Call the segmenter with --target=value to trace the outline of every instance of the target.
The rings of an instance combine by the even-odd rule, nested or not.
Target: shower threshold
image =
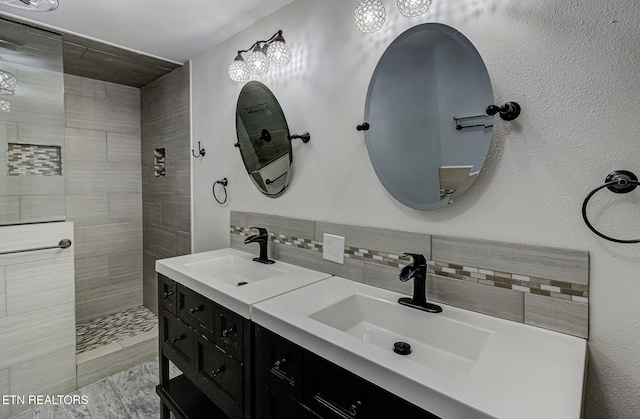
[[[144,307],[137,307],[89,321],[76,326],[76,345],[77,383],[78,387],[90,384],[115,373],[152,359],[157,356],[158,322],[157,318],[151,311]]]

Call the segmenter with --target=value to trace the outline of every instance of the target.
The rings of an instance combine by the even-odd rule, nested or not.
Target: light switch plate
[[[341,236],[338,236],[324,233],[323,238],[323,259],[335,262],[340,264],[344,264],[344,258],[345,238]]]

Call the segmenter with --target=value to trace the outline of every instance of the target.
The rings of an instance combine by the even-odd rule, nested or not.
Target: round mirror
[[[493,104],[493,94],[488,72],[478,52],[467,38],[451,27],[435,23],[426,23],[409,29],[394,40],[384,53],[376,67],[369,85],[365,108],[365,120],[371,125],[365,135],[368,152],[376,174],[389,193],[402,203],[410,207],[423,210],[437,209],[451,203],[472,185],[485,161],[491,141],[493,118],[486,114],[486,107]]]
[[[291,175],[291,164],[292,160],[291,143],[288,139],[289,132],[286,120],[279,104],[272,92],[263,83],[252,81],[244,85],[239,95],[236,110],[236,121],[237,143],[246,169],[253,182],[260,191],[270,197],[276,197],[283,193],[289,183]]]

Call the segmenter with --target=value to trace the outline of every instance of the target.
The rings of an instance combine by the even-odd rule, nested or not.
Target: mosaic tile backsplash
[[[8,167],[9,175],[15,176],[24,175],[57,176],[62,174],[61,146],[55,146],[28,144],[8,143]]]
[[[588,334],[588,307],[589,299],[588,276],[588,256],[587,252],[519,245],[512,245],[508,243],[475,241],[439,236],[419,235],[421,240],[430,240],[428,248],[433,247],[432,253],[442,255],[445,247],[459,240],[462,244],[459,249],[461,253],[473,253],[473,246],[478,246],[480,254],[485,253],[490,255],[496,249],[496,259],[514,258],[513,263],[501,261],[495,264],[491,257],[484,258],[481,266],[470,266],[465,260],[460,263],[452,263],[451,256],[441,260],[426,253],[431,286],[442,288],[431,292],[428,298],[437,301],[586,338]],[[364,262],[365,270],[371,274],[373,267],[367,270],[366,266],[379,266],[389,278],[387,283],[378,281],[373,285],[406,293],[406,288],[400,291],[395,272],[411,261],[399,252],[380,250],[385,240],[373,239],[375,246],[362,246],[368,233],[375,237],[375,228],[335,225],[336,230],[343,230],[346,241],[344,253],[346,266],[349,260]],[[269,230],[270,238],[276,250],[275,259],[285,250],[301,255],[301,265],[308,259],[312,261],[306,267],[328,271],[336,265],[328,265],[322,258],[323,242],[316,239],[323,236],[319,230],[312,234],[291,234],[291,230],[284,234],[277,231],[278,227],[290,225],[280,217],[273,217],[275,221]],[[242,243],[245,237],[256,232],[244,225],[234,225],[232,221],[245,215],[250,218],[252,213],[232,213],[231,243]],[[510,301],[517,312],[502,316],[499,309],[494,312],[491,308],[484,310],[486,306],[508,306]],[[358,246],[349,246],[349,234],[353,231],[358,237]],[[523,265],[522,271],[504,267]],[[385,237],[394,235],[393,230],[384,230]],[[544,265],[556,265],[557,271],[547,269]],[[256,215],[260,221],[271,216]],[[412,234],[405,232],[396,232],[404,236]],[[472,301],[487,297],[488,301]],[[253,220],[249,225],[261,225]],[[532,276],[531,272],[545,273]],[[351,279],[360,280],[355,274]],[[242,250],[252,251],[245,246]],[[540,265],[541,269],[536,269],[536,264]],[[461,295],[461,290],[469,294]],[[363,281],[367,283],[366,274]]]

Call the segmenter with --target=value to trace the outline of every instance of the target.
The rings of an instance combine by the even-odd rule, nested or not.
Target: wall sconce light
[[[14,75],[6,71],[0,70],[0,94],[14,95],[17,84],[17,81]]]
[[[9,101],[4,99],[0,99],[0,111],[5,112],[10,112],[10,103]]]
[[[52,11],[58,8],[58,0],[0,0],[0,4],[2,4],[16,8],[34,11]]]
[[[267,73],[271,65],[280,67],[285,66],[290,62],[291,57],[291,53],[287,46],[280,30],[267,40],[258,41],[246,50],[240,50],[234,60],[229,66],[229,75],[232,80],[240,82],[248,81],[251,75],[262,75]],[[242,54],[250,52],[245,62],[245,60]]]
[[[382,28],[386,15],[384,7],[380,0],[362,0],[356,9],[354,17],[357,28],[361,31],[366,33],[376,31]],[[396,0],[397,7],[404,16],[413,17],[421,15],[427,12],[433,0]]]

